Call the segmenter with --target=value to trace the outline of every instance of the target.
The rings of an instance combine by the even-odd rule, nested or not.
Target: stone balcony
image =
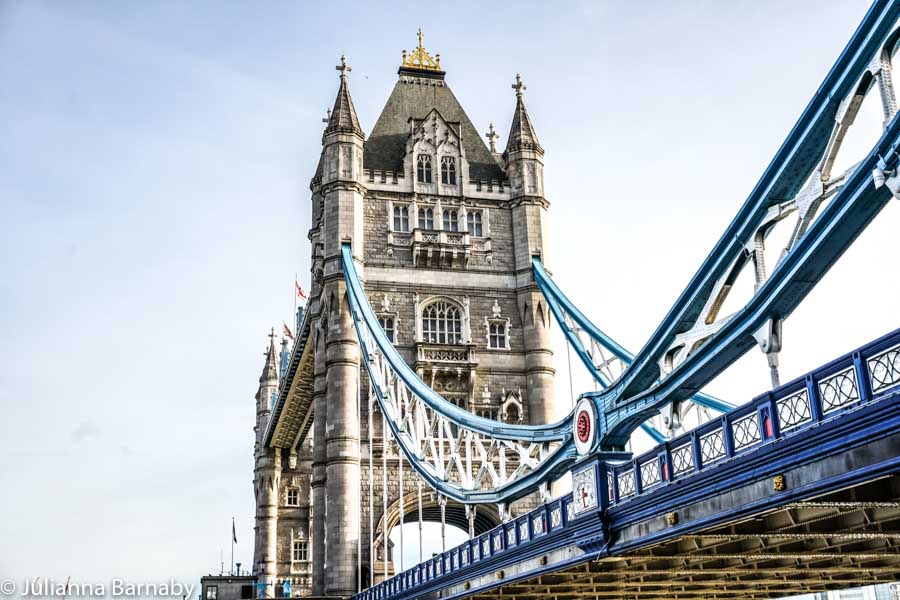
[[[465,268],[468,264],[472,247],[469,234],[465,232],[453,232],[434,230],[414,229],[412,235],[412,252],[414,265],[424,267],[448,267]]]
[[[466,406],[472,400],[476,382],[477,361],[474,344],[442,344],[420,342],[416,343],[416,359],[415,368],[420,378],[441,395],[460,406]]]

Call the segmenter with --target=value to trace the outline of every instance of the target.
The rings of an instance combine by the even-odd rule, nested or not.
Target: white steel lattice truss
[[[605,389],[620,378],[632,362],[619,357],[602,342],[593,336],[581,326],[564,305],[556,304],[563,319],[563,325],[578,341],[599,375],[598,384]],[[661,413],[647,420],[649,425],[658,432],[664,432],[666,437],[671,438],[675,437],[684,431],[684,426],[689,423],[696,425],[702,424],[712,418],[713,412],[708,407],[688,401],[672,403],[664,408]]]
[[[559,442],[534,442],[497,438],[465,427],[432,408],[409,387],[397,373],[375,343],[370,330],[364,325],[358,329],[370,354],[366,357],[370,383],[370,401],[377,403],[386,418],[395,438],[417,469],[462,492],[477,491],[494,491],[513,482],[538,468],[560,444]]]

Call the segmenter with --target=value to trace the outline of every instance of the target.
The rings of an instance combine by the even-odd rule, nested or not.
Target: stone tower
[[[525,106],[521,78],[515,79],[516,102],[505,152],[497,153],[493,124],[484,141],[447,84],[439,57],[425,51],[420,31],[418,48],[403,55],[395,86],[368,138],[361,128],[350,93],[348,61],[341,57],[338,92],[322,137],[322,153],[310,186],[312,205],[310,291],[305,333],[299,333],[291,365],[282,375],[274,406],[257,453],[257,544],[254,569],[280,593],[282,581],[291,580],[291,595],[346,596],[394,571],[387,534],[418,501],[416,476],[383,435],[380,413],[369,411],[368,385],[348,307],[340,259],[341,244],[348,241],[367,294],[390,340],[423,380],[445,398],[481,416],[519,423],[544,423],[554,419],[552,355],[549,336],[549,313],[531,275],[531,256],[545,257],[544,227],[548,205],[543,186],[543,151]],[[442,501],[425,488],[422,498],[424,520],[435,520],[442,511],[448,523],[479,533],[498,523],[497,507],[479,507],[476,513]],[[307,491],[306,505],[285,505],[293,490]],[[308,552],[294,552],[299,539],[309,543]],[[407,483],[401,499],[400,472]]]

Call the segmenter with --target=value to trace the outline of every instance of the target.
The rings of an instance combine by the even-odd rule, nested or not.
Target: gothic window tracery
[[[408,206],[396,205],[393,208],[393,231],[408,232],[409,230],[409,210]]]
[[[422,331],[423,341],[427,343],[448,344],[462,344],[462,314],[459,307],[447,301],[441,300],[426,305],[422,310]]]
[[[421,183],[432,183],[432,160],[430,155],[424,154],[419,154],[417,157],[417,181]]]
[[[489,324],[489,342],[488,347],[494,349],[503,349],[507,347],[507,338],[506,325],[505,321],[494,321]]]
[[[524,415],[521,391],[517,392],[510,392],[506,393],[504,389],[505,398],[501,405],[500,412],[500,419],[508,423],[521,423],[524,419]]]
[[[295,487],[291,487],[286,489],[285,505],[291,507],[295,507],[299,506],[299,489]]]
[[[303,562],[308,561],[308,550],[307,541],[302,541],[296,540],[293,542],[292,555],[292,561]]]
[[[458,232],[459,228],[458,217],[458,210],[445,209],[442,214],[442,229],[445,231]]]
[[[456,185],[457,181],[456,162],[456,158],[451,156],[445,156],[441,158],[441,179],[443,184],[448,185]]]
[[[423,207],[418,209],[418,227],[421,229],[434,230],[434,210],[429,207]]]
[[[485,317],[484,322],[487,341],[487,348],[493,350],[510,350],[510,318],[501,316],[502,310],[497,299],[495,300],[492,309],[492,317]]]
[[[394,316],[384,315],[378,318],[379,323],[384,331],[386,336],[391,343],[395,343],[396,322]]]
[[[478,210],[470,210],[467,214],[467,230],[470,235],[480,237],[483,235],[483,230],[482,213]]]

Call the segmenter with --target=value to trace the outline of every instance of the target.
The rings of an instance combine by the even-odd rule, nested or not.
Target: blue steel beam
[[[385,357],[390,367],[410,390],[435,411],[462,428],[488,435],[496,439],[537,442],[557,441],[561,444],[531,472],[490,490],[463,490],[440,477],[430,469],[404,444],[398,442],[404,436],[392,418],[386,419],[393,437],[411,465],[429,486],[446,496],[466,504],[506,503],[527,495],[544,482],[559,478],[567,471],[576,458],[571,417],[552,425],[542,426],[516,426],[478,417],[444,399],[422,381],[406,363],[385,335],[365,294],[355,268],[350,243],[342,245],[342,267],[350,308],[361,349],[361,353],[376,399],[383,414],[390,414],[383,389],[376,382],[380,379],[374,372],[370,353],[378,351]],[[362,328],[367,329],[376,347],[369,348]]]
[[[535,256],[532,260],[533,271],[536,282],[547,300],[553,314],[570,344],[575,350],[579,358],[599,385],[605,389],[614,383],[607,380],[594,364],[589,354],[575,334],[565,324],[564,311],[569,314],[580,327],[599,344],[608,350],[626,365],[630,365],[635,356],[601,330],[582,313],[564,294],[545,270],[539,257]],[[732,409],[735,405],[698,391],[690,399],[693,403],[722,413]],[[647,426],[643,423],[642,428],[652,435]],[[660,437],[659,442],[666,438],[657,432]]]
[[[676,335],[687,330],[695,321],[713,290],[715,282],[724,274],[741,254],[769,207],[794,197],[822,156],[831,135],[841,100],[848,95],[888,36],[900,12],[900,4],[887,0],[877,0],[870,9],[844,50],[733,221],[716,244],[698,271],[645,345],[637,355],[632,366],[621,379],[615,402],[636,396],[654,386],[660,377],[658,361],[669,348]],[[816,280],[825,271],[820,269],[809,273]],[[742,355],[751,345],[741,342]],[[697,385],[690,393],[703,386]]]
[[[693,433],[659,446],[623,464],[611,464],[601,455],[588,458],[576,468],[595,469],[596,497],[595,505],[577,513],[572,506],[577,498],[569,493],[440,554],[354,596],[354,600],[409,600],[442,594],[446,598],[470,596],[511,581],[496,575],[499,571],[531,560],[529,570],[513,575],[518,579],[549,573],[604,556],[619,555],[801,501],[899,472],[900,456],[892,452],[900,425],[900,370],[894,368],[900,348],[900,330],[896,330],[739,407],[719,423],[708,426],[734,428],[737,421],[748,416],[757,419],[759,438],[707,463],[700,454],[693,457],[695,467],[676,474],[666,457],[672,449],[684,446]],[[621,540],[623,529],[703,500],[729,493],[748,484],[837,457],[860,447],[868,463],[847,465],[841,460],[826,478],[811,477],[806,486],[795,481],[784,491],[718,507],[704,515],[660,528],[647,527],[636,538]],[[778,410],[778,402],[788,400],[799,391],[826,383],[850,369],[855,370],[856,396],[829,408],[818,393],[808,394],[808,419],[800,423],[793,421],[793,415]],[[628,494],[619,488],[617,473],[632,473],[636,479],[645,477],[639,466],[651,460],[665,461],[669,467],[659,482],[634,486]],[[585,553],[572,553],[554,561],[533,560],[576,545]],[[492,583],[480,589],[475,581],[490,573]],[[875,454],[866,445],[881,443]],[[473,582],[471,589],[462,585],[467,581]]]
[[[571,437],[572,420],[569,416],[556,423],[544,425],[513,425],[477,416],[444,399],[424,382],[406,362],[386,336],[368,300],[357,274],[350,244],[344,243],[342,247],[342,265],[344,278],[354,314],[354,322],[357,328],[365,326],[376,344],[372,351],[378,350],[387,360],[391,368],[406,385],[433,410],[442,415],[461,427],[499,439],[523,441],[561,441]]]
[[[601,446],[619,447],[625,443],[631,431],[666,403],[686,397],[712,379],[756,344],[753,334],[771,318],[785,318],[793,311],[868,224],[893,197],[887,187],[875,188],[871,174],[876,167],[895,171],[900,165],[900,120],[894,119],[867,158],[861,163],[793,250],[786,255],[748,304],[664,380],[646,391],[627,397],[618,389],[584,395],[595,397],[601,416]]]

